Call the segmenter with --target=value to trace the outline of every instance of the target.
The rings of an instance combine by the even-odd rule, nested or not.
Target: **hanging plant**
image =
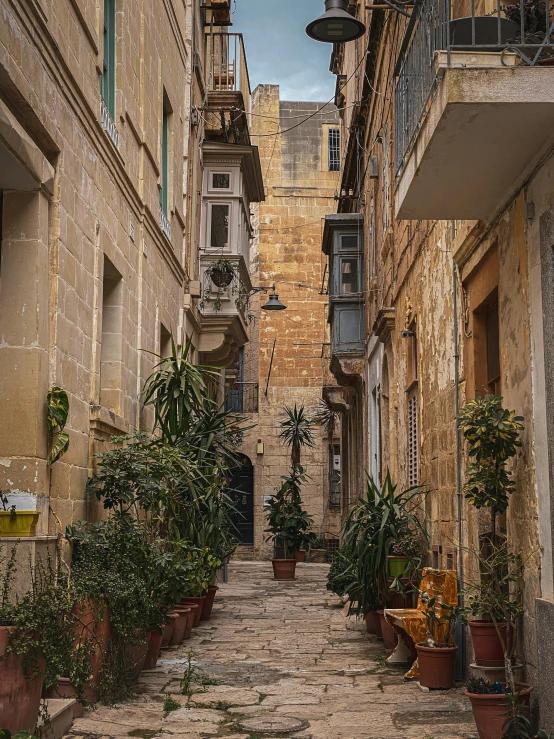
[[[235,297],[235,304],[238,310],[244,311],[248,305],[249,295],[249,291],[240,278],[238,270],[237,264],[221,257],[206,267],[204,275],[204,285],[202,298],[199,305],[202,311],[209,303],[213,303],[213,309],[217,312],[221,311],[222,307],[222,298],[226,289],[231,287],[231,295]],[[213,285],[218,289],[213,291]]]
[[[64,431],[65,426],[68,418],[69,408],[69,402],[67,392],[58,386],[53,386],[47,396],[47,415],[48,431],[53,440],[52,447],[48,457],[48,464],[53,465],[68,450],[70,441],[68,433]]]

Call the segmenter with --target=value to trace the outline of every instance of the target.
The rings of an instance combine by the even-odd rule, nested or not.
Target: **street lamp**
[[[306,28],[307,35],[313,39],[318,41],[332,43],[339,43],[351,41],[358,39],[365,33],[366,29],[365,25],[347,12],[348,0],[325,0],[325,13],[310,23]]]
[[[271,287],[272,291],[268,300],[261,308],[267,311],[273,311],[284,310],[288,307],[281,302],[280,303],[278,295],[276,292],[275,284]],[[266,287],[253,287],[250,294],[255,294],[259,292],[264,292],[262,293],[267,294],[270,288]]]

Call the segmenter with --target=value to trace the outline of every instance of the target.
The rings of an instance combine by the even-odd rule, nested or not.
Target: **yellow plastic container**
[[[0,511],[0,537],[29,537],[34,536],[40,512],[36,511],[21,511],[17,510],[14,518],[10,511]]]

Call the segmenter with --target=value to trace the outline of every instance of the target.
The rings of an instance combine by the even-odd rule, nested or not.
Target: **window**
[[[374,198],[373,193],[370,198],[369,227],[370,232],[369,236],[370,244],[370,278],[372,281],[375,277],[375,268],[376,264],[375,257],[375,219]]]
[[[332,462],[330,476],[330,498],[329,505],[332,507],[340,507],[341,503],[340,484],[341,456],[340,458],[340,444],[332,444],[330,448]]]
[[[121,413],[122,360],[123,344],[123,278],[108,258],[104,255],[104,270],[102,300],[100,365],[100,405],[116,413]]]
[[[212,189],[230,189],[230,173],[213,173],[212,178]]]
[[[496,396],[500,396],[500,374],[501,376],[500,366],[499,327],[498,302],[495,302],[489,309],[486,314],[486,342],[487,364],[487,383],[489,391]]]
[[[386,231],[390,224],[390,140],[389,127],[387,123],[385,127],[383,138],[383,212],[383,221],[384,231]]]
[[[328,132],[328,167],[329,171],[340,171],[340,130],[337,128],[331,128]]]
[[[162,211],[166,216],[168,213],[168,200],[169,178],[169,154],[168,150],[169,142],[169,124],[170,112],[168,104],[164,101],[162,115],[161,164],[161,178],[160,201],[160,206]]]
[[[417,386],[408,394],[408,482],[409,486],[416,486],[419,482],[418,425]]]
[[[358,257],[343,257],[340,259],[341,265],[341,279],[340,294],[351,294],[359,292],[359,282]]]
[[[230,208],[229,204],[211,203],[210,233],[210,246],[213,248],[223,249],[228,247],[229,239],[229,218]]]
[[[116,20],[115,6],[116,0],[104,0],[104,48],[103,71],[100,81],[101,87],[101,94],[110,116],[115,119],[115,97],[116,35],[115,18]]]

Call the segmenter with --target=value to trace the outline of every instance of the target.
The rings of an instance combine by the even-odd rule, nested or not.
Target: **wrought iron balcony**
[[[396,214],[398,218],[487,218],[503,199],[500,180],[514,186],[520,172],[530,163],[552,128],[551,66],[554,61],[554,17],[552,0],[518,0],[512,5],[503,5],[496,0],[493,12],[480,16],[476,8],[483,6],[472,0],[422,0],[415,4],[395,69],[395,173],[397,177]],[[470,170],[473,174],[472,185],[477,194],[474,203],[469,192],[464,205],[451,196],[449,186],[455,187]],[[489,186],[490,198],[483,200],[475,183],[480,183],[481,166]],[[495,151],[501,152],[506,166],[494,158]],[[521,103],[528,104],[522,112]]]
[[[235,382],[227,396],[225,405],[226,410],[241,413],[253,414],[258,412],[259,394],[259,387],[258,383],[252,382]]]
[[[116,148],[119,148],[119,134],[115,123],[109,111],[107,106],[102,97],[100,99],[100,123],[102,127],[106,132],[108,136]]]

